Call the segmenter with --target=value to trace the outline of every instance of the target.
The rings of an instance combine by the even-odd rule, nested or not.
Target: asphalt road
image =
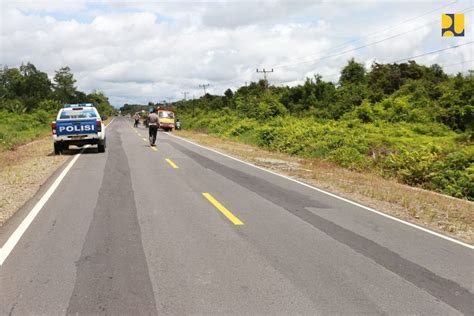
[[[108,128],[108,146],[106,154],[98,154],[95,149],[85,149],[0,267],[0,314],[172,314],[176,315],[191,314],[408,314],[441,315],[474,314],[474,250],[464,246],[398,222],[284,178],[244,164],[161,132],[156,151],[147,145],[145,128],[133,129],[129,121],[119,117]],[[53,181],[54,176],[26,206],[0,230],[0,246],[4,244]]]

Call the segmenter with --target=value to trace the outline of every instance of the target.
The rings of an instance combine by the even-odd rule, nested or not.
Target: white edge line
[[[75,156],[67,166],[61,173],[51,186],[36,204],[25,218],[12,234],[0,250],[0,266],[2,265],[16,245],[24,233],[28,228],[35,218],[52,195],[66,175],[80,156],[82,154],[80,153]]]
[[[86,148],[90,147],[86,145],[83,150],[72,159],[67,166],[61,173],[51,186],[41,198],[35,205],[28,214],[23,220],[20,224],[10,236],[0,250],[0,266],[2,266],[4,262],[28,228],[35,218],[52,195],[70,170]],[[105,126],[109,126],[115,119],[115,116],[114,118]]]
[[[116,117],[114,117],[107,125],[106,123],[106,127],[107,127],[114,121]]]
[[[350,200],[308,184],[284,175],[278,173],[250,163],[226,154],[211,148],[206,147],[181,137],[167,133],[171,136],[205,149],[234,160],[250,166],[267,172],[278,176],[297,183],[304,186],[325,194],[337,199],[341,200],[345,202],[359,207],[390,219],[417,229],[452,242],[468,248],[470,249],[474,249],[474,246],[431,230],[395,217],[374,209]]]

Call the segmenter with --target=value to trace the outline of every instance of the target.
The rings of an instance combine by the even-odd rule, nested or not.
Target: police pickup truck
[[[66,104],[59,112],[55,121],[52,122],[52,133],[54,144],[54,151],[56,155],[61,154],[63,150],[67,150],[71,144],[80,147],[88,144],[98,145],[98,152],[105,152],[106,142],[105,125],[101,122],[107,118],[105,117],[101,117],[95,107],[90,103],[83,104]]]

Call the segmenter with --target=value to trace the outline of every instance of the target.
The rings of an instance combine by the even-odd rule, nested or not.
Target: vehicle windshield
[[[174,114],[175,113],[171,112],[160,111],[159,113],[159,117],[162,118],[174,118]]]
[[[60,119],[71,119],[90,118],[96,118],[97,116],[95,111],[91,109],[74,110],[72,109],[70,110],[63,110],[60,115]]]

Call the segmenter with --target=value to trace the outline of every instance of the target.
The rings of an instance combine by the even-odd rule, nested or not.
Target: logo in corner
[[[455,13],[451,14],[442,14],[441,28],[442,32],[442,37],[463,37],[465,33],[464,28],[464,14],[458,13]]]

